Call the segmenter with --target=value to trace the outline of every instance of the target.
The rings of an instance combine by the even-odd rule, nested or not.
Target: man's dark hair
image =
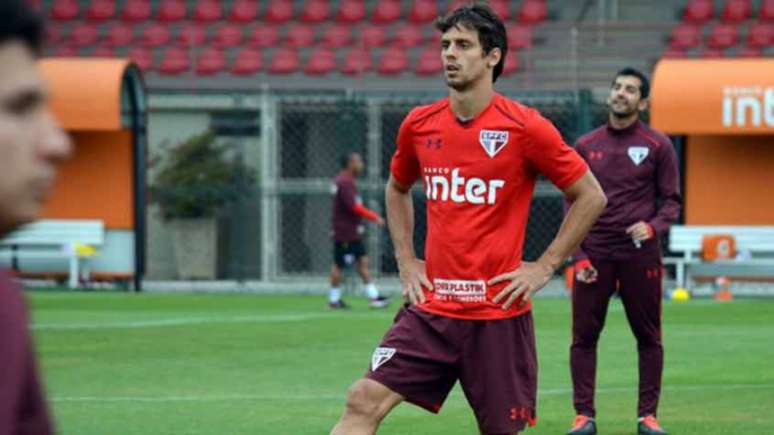
[[[438,18],[435,22],[436,29],[443,33],[456,26],[471,29],[475,29],[478,33],[478,38],[485,54],[489,54],[493,48],[499,48],[501,51],[501,58],[498,64],[494,67],[493,74],[493,82],[495,82],[502,72],[508,48],[507,45],[507,35],[505,27],[502,21],[485,3],[473,2],[462,6],[446,15]]]
[[[354,155],[357,154],[357,151],[353,151],[349,150],[351,151],[346,151],[340,154],[339,159],[340,166],[342,169],[346,169],[348,167],[349,163]]]
[[[641,99],[648,99],[650,92],[650,85],[649,80],[645,74],[638,70],[634,68],[630,67],[626,67],[617,72],[612,84],[615,84],[615,79],[622,76],[633,76],[639,79],[641,84],[640,89]]]
[[[26,4],[24,0],[0,0],[0,44],[13,40],[17,40],[25,44],[32,50],[37,53],[41,53],[44,36],[44,27],[41,17]]]

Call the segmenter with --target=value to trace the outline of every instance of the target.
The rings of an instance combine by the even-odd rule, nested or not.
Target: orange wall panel
[[[44,206],[42,217],[47,218],[80,219],[102,219],[108,229],[133,229],[132,139],[130,131],[105,132],[83,131],[73,133],[74,153],[71,159],[61,165],[52,197]]]
[[[763,136],[738,135],[734,136],[688,136],[687,141],[685,177],[686,181],[685,194],[685,224],[702,225],[774,225],[774,152],[774,136]]]

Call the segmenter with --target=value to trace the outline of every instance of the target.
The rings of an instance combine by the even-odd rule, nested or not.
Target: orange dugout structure
[[[40,60],[40,68],[50,87],[52,109],[62,125],[71,135],[75,144],[73,157],[62,165],[52,197],[44,207],[42,218],[71,219],[98,219],[103,221],[106,230],[104,246],[90,264],[91,273],[121,279],[133,279],[135,290],[140,290],[145,267],[146,115],[145,92],[140,70],[127,60],[117,59],[52,58]]]
[[[774,59],[667,60],[659,61],[654,73],[652,91],[651,122],[654,128],[672,136],[681,136],[683,145],[684,213],[685,223],[689,225],[771,225],[774,221],[774,202],[769,200],[774,183]]]

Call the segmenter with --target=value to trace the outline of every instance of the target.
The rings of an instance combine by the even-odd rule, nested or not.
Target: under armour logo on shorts
[[[377,347],[372,355],[371,370],[376,371],[379,367],[390,359],[396,352],[396,348]]]

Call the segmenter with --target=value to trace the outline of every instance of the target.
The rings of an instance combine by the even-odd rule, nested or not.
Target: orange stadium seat
[[[503,75],[506,76],[512,74],[516,72],[520,69],[519,61],[517,52],[509,52],[506,57],[505,64],[503,68]]]
[[[236,24],[224,24],[216,29],[213,38],[213,43],[216,47],[223,48],[236,47],[242,45],[243,38],[242,25]]]
[[[748,47],[762,48],[774,45],[774,23],[757,22],[751,25],[748,29],[746,43]]]
[[[202,50],[197,57],[195,71],[197,75],[204,76],[214,75],[224,71],[226,63],[223,51],[217,48],[213,48],[209,47]]]
[[[254,0],[235,0],[232,4],[231,11],[228,18],[230,21],[242,23],[249,23],[255,20],[258,14],[258,2]]]
[[[374,23],[383,24],[391,23],[397,21],[401,16],[401,4],[400,0],[382,0],[377,2],[371,17],[371,21]]]
[[[96,25],[91,23],[82,23],[72,27],[69,40],[74,47],[85,47],[95,45],[99,37],[98,29]]]
[[[347,75],[358,75],[372,70],[373,64],[370,50],[359,48],[353,48],[346,53],[344,60],[340,68],[340,72]]]
[[[178,75],[187,71],[190,69],[190,54],[187,49],[176,47],[169,47],[164,49],[161,56],[161,62],[158,67],[158,72],[164,75]]]
[[[291,74],[297,72],[300,66],[299,54],[297,50],[292,48],[279,48],[274,50],[269,67],[269,73],[274,74]]]
[[[276,26],[259,24],[252,30],[248,38],[247,45],[251,47],[257,47],[266,48],[275,47],[279,42],[278,30]]]
[[[443,63],[441,57],[441,52],[439,47],[429,46],[424,48],[420,54],[414,71],[417,74],[426,76],[439,74],[443,69]]]
[[[128,51],[127,57],[140,67],[143,71],[150,71],[153,66],[153,54],[149,49],[141,47],[133,47]]]
[[[728,23],[739,23],[749,18],[751,14],[752,8],[751,0],[726,0],[726,2],[721,13],[721,20]]]
[[[329,2],[326,0],[306,0],[303,7],[300,19],[302,22],[311,23],[319,23],[325,21],[328,17],[330,10]]]
[[[713,18],[715,13],[714,9],[715,7],[714,0],[690,0],[686,6],[683,13],[683,20],[688,22],[697,23],[703,23]]]
[[[294,14],[293,6],[293,2],[285,0],[271,0],[267,7],[266,13],[264,18],[266,22],[275,23],[283,23],[292,19]]]
[[[170,35],[169,26],[159,23],[154,23],[148,25],[142,30],[140,40],[142,46],[147,47],[159,47],[167,45],[170,43]]]
[[[770,22],[774,21],[774,0],[760,0],[759,16],[760,21],[766,21]]]
[[[418,23],[427,23],[435,19],[439,14],[437,1],[433,0],[416,0],[412,2],[412,7],[408,17],[411,22]]]
[[[731,47],[737,44],[739,40],[737,26],[730,24],[724,24],[717,24],[712,28],[708,37],[707,44],[710,48],[714,48],[723,49]]]
[[[400,74],[406,70],[408,65],[408,61],[406,51],[397,47],[391,47],[382,51],[379,61],[378,69],[378,73],[382,75],[395,75]]]
[[[134,40],[134,28],[128,24],[119,22],[108,28],[105,40],[104,42],[106,47],[122,47],[131,45]]]
[[[316,37],[316,27],[312,25],[298,23],[300,24],[295,24],[288,28],[285,36],[284,45],[293,48],[302,48],[314,45]]]
[[[176,22],[185,19],[187,12],[187,3],[183,0],[161,0],[161,1],[158,7],[157,17],[159,21],[166,22]]]
[[[409,23],[403,23],[394,28],[393,44],[402,48],[411,48],[419,46],[423,44],[425,40],[425,36],[423,26],[416,25]]]
[[[737,53],[737,57],[748,58],[755,58],[763,56],[762,50],[758,47],[745,46],[740,49]]]
[[[325,75],[335,70],[336,68],[336,55],[334,51],[326,48],[316,48],[311,54],[307,62],[304,72],[309,75]]]
[[[520,6],[518,10],[517,18],[520,23],[529,24],[538,24],[542,22],[547,18],[548,14],[547,6],[544,0],[525,0]]]
[[[176,42],[182,46],[189,47],[198,47],[206,44],[208,37],[206,28],[200,24],[193,22],[185,22],[179,29],[177,35]]]
[[[332,48],[339,48],[349,46],[352,42],[352,26],[345,24],[334,24],[327,27],[323,32],[321,42],[325,47]]]
[[[365,47],[373,48],[385,46],[388,41],[386,28],[382,26],[363,26],[360,30],[360,39]]]
[[[253,49],[244,49],[237,53],[235,60],[231,67],[230,72],[235,75],[244,76],[248,76],[256,74],[261,70],[263,65],[261,52]]]
[[[509,51],[511,49],[519,49],[530,48],[532,45],[532,30],[528,27],[520,25],[510,25],[507,29],[507,38]]]
[[[221,2],[217,0],[199,0],[195,6],[193,14],[193,19],[200,22],[212,22],[220,20],[222,16],[222,11]]]
[[[63,21],[72,20],[78,17],[79,13],[79,5],[77,0],[54,0],[51,10],[51,16],[54,20],[58,20]]]
[[[339,7],[336,16],[336,21],[343,23],[356,23],[364,20],[366,15],[366,9],[364,0],[341,0],[339,3]],[[381,1],[377,3],[382,3]]]
[[[696,47],[700,44],[701,29],[693,24],[681,23],[674,27],[671,33],[670,40],[670,46],[676,48],[684,49]]]
[[[130,22],[137,22],[149,20],[151,16],[151,5],[150,0],[127,0],[124,6],[121,16],[122,20]]]
[[[116,16],[116,2],[112,0],[92,0],[87,10],[86,15],[89,20],[98,21],[102,21],[112,19]]]

